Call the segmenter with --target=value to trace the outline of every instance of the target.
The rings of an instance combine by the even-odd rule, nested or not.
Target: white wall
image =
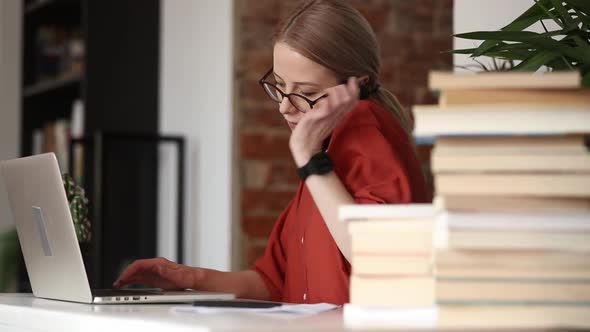
[[[233,0],[162,0],[160,115],[160,132],[164,134],[181,134],[187,138],[186,191],[185,264],[225,270],[231,269],[232,219],[232,196],[233,88],[233,43],[234,15]]]
[[[455,0],[454,5],[453,29],[454,33],[459,33],[477,31],[495,31],[500,29],[511,22],[535,3],[530,0]],[[476,47],[480,44],[480,41],[454,38],[453,47],[455,49],[471,48]],[[456,54],[454,57],[454,66],[461,65],[473,64],[474,62],[468,58],[468,55]],[[543,31],[541,24],[537,24],[526,30],[539,32]],[[554,26],[548,22],[547,28],[551,30]]]
[[[12,159],[18,157],[19,151],[20,119],[20,84],[21,44],[20,40],[21,34],[21,19],[22,17],[21,0],[1,0],[0,3],[0,160]],[[12,218],[4,185],[4,181],[0,178],[0,232],[13,224]]]

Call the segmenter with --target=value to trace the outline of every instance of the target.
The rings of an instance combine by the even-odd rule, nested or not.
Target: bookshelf
[[[158,135],[160,0],[99,1],[87,0],[22,0],[23,27],[22,46],[23,51],[21,109],[21,156],[31,155],[35,149],[47,149],[46,136],[51,134],[51,124],[62,123],[61,128],[65,128],[66,144],[61,150],[69,153],[72,110],[75,100],[83,109],[83,125],[78,135],[82,137],[92,137],[97,133],[116,133],[124,135]],[[90,201],[90,215],[101,215],[105,218],[100,224],[100,239],[95,239],[85,248],[87,265],[93,267],[89,273],[91,287],[108,288],[122,267],[134,259],[156,256],[156,251],[158,146],[154,143],[137,149],[130,149],[125,144],[111,145],[103,152],[101,161],[105,166],[105,176],[99,185],[94,177],[95,157],[90,149],[84,154],[83,183]],[[19,291],[30,291],[23,263],[19,275]],[[95,211],[94,201],[102,196],[101,211]],[[41,147],[33,136],[43,137]],[[129,234],[124,241],[119,241],[120,234]],[[63,163],[62,172],[66,171],[68,163]]]
[[[67,76],[46,81],[35,83],[29,86],[24,87],[23,92],[23,98],[32,98],[46,93],[50,93],[62,89],[66,89],[72,86],[79,85],[82,78],[82,74],[75,74]]]

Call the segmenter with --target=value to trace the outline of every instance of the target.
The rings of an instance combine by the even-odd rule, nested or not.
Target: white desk
[[[58,331],[62,332],[79,331],[85,332],[102,331],[126,331],[139,332],[162,331],[170,332],[183,331],[282,331],[341,331],[346,330],[343,322],[341,309],[312,316],[300,317],[288,317],[284,315],[230,314],[199,314],[175,313],[170,311],[171,305],[92,305],[37,299],[28,294],[0,294],[0,332],[33,332]],[[590,307],[548,308],[525,308],[521,307],[499,308],[456,307],[441,308],[437,330],[466,330],[481,329],[489,331],[523,329],[531,331],[550,330],[542,327],[580,327],[590,328]],[[354,331],[379,330],[363,328]],[[409,328],[400,328],[405,332]],[[507,316],[513,317],[508,321]]]

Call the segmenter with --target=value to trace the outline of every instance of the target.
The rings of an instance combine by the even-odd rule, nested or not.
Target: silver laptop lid
[[[0,162],[0,169],[4,179],[21,246],[33,293],[36,297],[88,303],[92,303],[92,296],[71,216],[57,160],[53,153],[38,155]]]

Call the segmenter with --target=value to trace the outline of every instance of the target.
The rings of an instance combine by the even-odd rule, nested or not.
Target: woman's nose
[[[282,115],[287,114],[295,112],[297,112],[297,110],[292,104],[288,98],[283,98],[283,99],[279,105],[279,110]]]

